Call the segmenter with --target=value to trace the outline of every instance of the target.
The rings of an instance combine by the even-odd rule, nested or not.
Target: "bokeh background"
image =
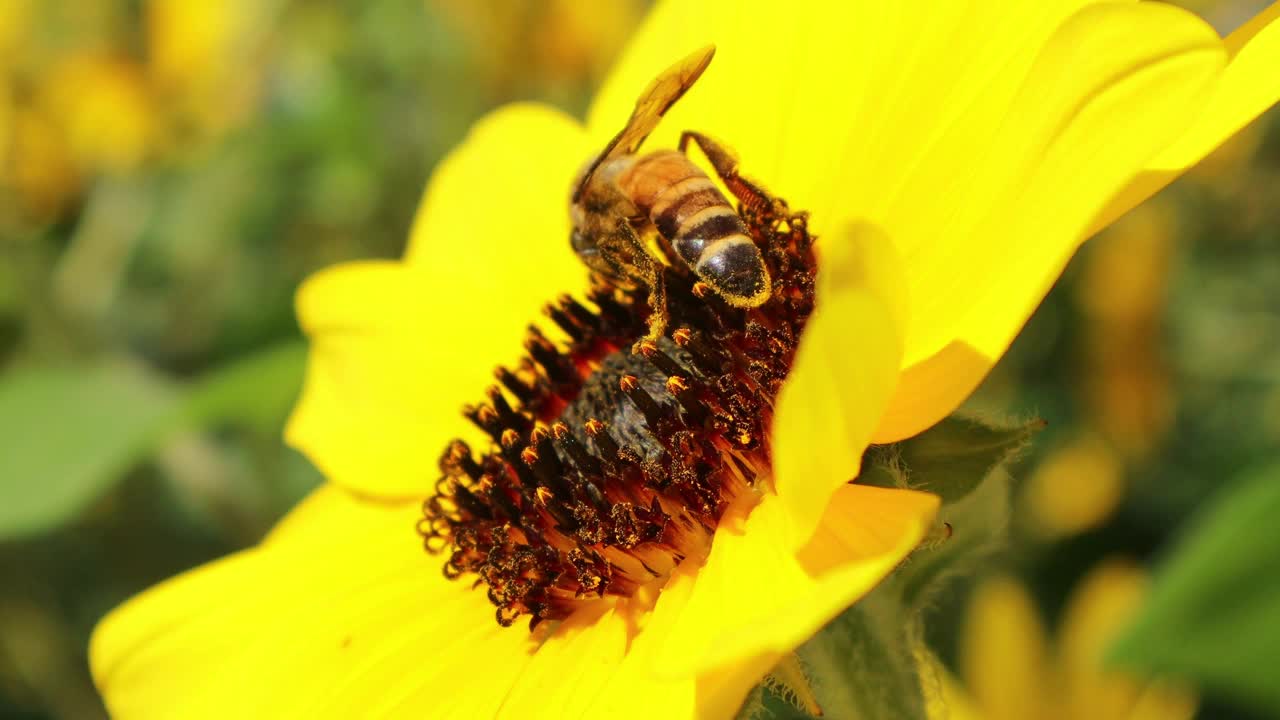
[[[340,260],[399,255],[428,172],[477,117],[505,101],[534,98],[579,114],[648,4],[640,0],[593,4],[562,0],[0,0],[0,718],[93,718],[104,714],[88,677],[84,652],[92,626],[111,606],[170,575],[253,543],[320,478],[306,460],[280,443],[281,425],[298,390],[305,350],[292,313],[292,293],[305,275]],[[997,598],[1051,629],[1070,614],[1078,589],[1120,566],[1123,601],[1103,614],[1113,625],[1140,597],[1142,569],[1161,557],[1194,515],[1280,451],[1280,122],[1273,112],[1185,178],[1085,247],[969,408],[989,416],[1044,419],[1049,423],[1018,465],[1011,536],[977,578],[957,584],[929,627],[935,648],[960,674],[983,638],[1034,633],[983,626],[1010,614],[983,612],[973,598]],[[1200,703],[1200,717],[1265,717],[1258,705],[1207,688]],[[1224,1],[1187,3],[1227,31],[1265,3]],[[983,679],[966,676],[981,697]]]

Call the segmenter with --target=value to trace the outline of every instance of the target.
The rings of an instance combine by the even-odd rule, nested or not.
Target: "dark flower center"
[[[564,619],[585,601],[609,594],[627,596],[670,571],[687,557],[704,558],[718,521],[735,497],[769,472],[773,401],[791,365],[801,330],[813,307],[815,263],[804,214],[778,218],[747,211],[743,215],[774,281],[772,298],[749,311],[728,306],[676,260],[665,269],[671,333],[655,342],[632,346],[646,332],[647,292],[597,283],[582,303],[566,295],[545,309],[569,340],[555,343],[532,325],[525,346],[528,355],[516,368],[498,368],[486,402],[465,409],[465,414],[494,444],[478,453],[461,440],[451,441],[440,460],[441,477],[424,505],[419,531],[429,552],[448,554],[443,570],[450,579],[474,575],[476,585],[486,585],[498,622],[506,627],[527,613],[531,629],[544,619]]]

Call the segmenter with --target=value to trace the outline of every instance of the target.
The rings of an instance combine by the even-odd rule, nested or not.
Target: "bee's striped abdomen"
[[[725,247],[726,242],[742,241],[754,245],[746,234],[746,228],[739,216],[727,204],[710,207],[691,216],[683,223],[671,237],[673,247],[691,267],[696,267],[709,249]]]
[[[619,184],[641,212],[647,214],[657,231],[670,241],[673,250],[702,279],[733,304],[753,307],[765,301],[770,290],[769,276],[760,253],[738,213],[710,179],[682,153],[674,151],[660,151],[639,159],[619,180]]]

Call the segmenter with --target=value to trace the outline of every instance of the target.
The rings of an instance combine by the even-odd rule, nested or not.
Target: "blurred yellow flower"
[[[269,26],[268,5],[239,0],[211,3],[153,0],[147,3],[147,43],[144,62],[127,51],[129,40],[122,38],[127,8],[116,2],[79,3],[63,7],[16,0],[0,4],[0,182],[21,199],[24,212],[38,223],[50,220],[70,206],[88,178],[132,173],[146,163],[192,147],[192,129],[208,136],[226,129],[248,112],[259,88],[261,57],[255,53]]]
[[[33,23],[38,8],[29,0],[0,3],[0,189],[17,200],[16,209],[38,221],[47,220],[62,211],[80,187],[80,172],[55,113],[31,101],[27,86],[30,81],[24,74],[32,62],[32,48],[38,35]]]
[[[1124,497],[1125,481],[1123,461],[1106,441],[1096,436],[1085,435],[1050,453],[1031,475],[1022,496],[1025,513],[1021,519],[1034,533],[1051,538],[1075,534],[1094,528],[1104,523]]]
[[[1263,23],[1224,44],[1200,19],[1166,5],[1062,2],[1027,4],[941,2],[925,18],[897,3],[659,3],[591,109],[586,126],[546,106],[516,105],[493,113],[440,167],[429,184],[404,262],[358,262],[319,273],[298,294],[299,319],[314,342],[304,392],[286,433],[331,479],[257,547],[175,579],[122,607],[102,622],[91,647],[93,672],[112,712],[122,718],[155,715],[559,717],[728,716],[777,660],[876,584],[923,538],[938,502],[929,495],[850,484],[867,443],[905,438],[946,417],[993,365],[1082,239],[1190,165],[1280,96],[1269,69],[1280,56],[1277,28]],[[526,325],[550,299],[584,285],[584,270],[569,250],[566,187],[581,163],[619,128],[640,89],[681,54],[711,41],[719,47],[718,61],[650,139],[649,148],[672,147],[681,129],[696,128],[735,145],[751,175],[810,215],[821,253],[815,304],[781,390],[759,393],[760,418],[774,414],[763,463],[745,463],[755,485],[719,518],[710,547],[626,593],[573,599],[573,613],[532,633],[497,627],[484,592],[444,578],[410,533],[420,502],[446,500],[475,517],[498,509],[479,509],[452,478],[433,496],[429,481],[470,453],[438,455],[449,438],[469,435],[456,409],[492,382],[492,362],[512,360]],[[536,469],[541,442],[524,435],[526,457]],[[575,545],[578,559],[617,548]]]
[[[1032,598],[1020,584],[1010,579],[993,579],[980,586],[969,604],[961,642],[962,687],[936,665],[933,673],[925,672],[925,684],[941,690],[931,697],[930,716],[933,720],[1185,720],[1194,716],[1198,700],[1186,689],[1105,670],[1102,661],[1106,649],[1141,603],[1147,583],[1144,571],[1126,562],[1110,561],[1097,566],[1081,583],[1069,600],[1055,638],[1048,639]]]
[[[545,78],[552,82],[575,84],[600,77],[642,15],[644,3],[637,0],[618,0],[608,3],[583,3],[570,0],[427,0],[427,4],[445,18],[451,30],[466,38],[465,46],[472,50],[472,61],[497,92],[518,90],[511,86],[517,77]]]
[[[155,107],[141,67],[128,59],[95,51],[72,54],[50,71],[43,89],[42,104],[52,118],[56,118],[79,165],[90,172],[125,173],[134,169],[146,158],[154,136]]]
[[[190,2],[186,0],[148,0],[147,5],[148,73],[156,94],[164,103],[165,111],[207,133],[215,133],[228,127],[246,115],[256,97],[261,79],[259,42],[268,26],[271,4],[247,0],[222,0],[218,2]]]
[[[1077,289],[1084,316],[1084,352],[1080,392],[1091,421],[1129,458],[1139,458],[1154,446],[1172,420],[1174,399],[1170,396],[1168,371],[1163,356],[1162,325],[1177,221],[1176,212],[1170,200],[1158,198],[1134,210],[1107,231],[1105,241],[1092,246],[1084,260],[1080,281]]]
[[[29,32],[32,0],[10,0],[0,4],[0,66],[7,75],[21,53],[23,45]]]
[[[0,175],[4,183],[22,202],[25,211],[39,220],[47,220],[61,213],[81,186],[81,174],[60,127],[39,109],[25,106],[8,109],[12,114],[0,128],[6,132],[2,156],[5,169]]]

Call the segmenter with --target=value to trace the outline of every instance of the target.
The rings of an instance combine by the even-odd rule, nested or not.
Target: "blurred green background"
[[[298,390],[305,351],[292,312],[292,293],[305,275],[340,260],[399,255],[428,172],[480,114],[508,100],[540,99],[580,114],[647,3],[635,0],[592,6],[567,0],[76,0],[0,0],[0,717],[95,717],[103,714],[84,667],[87,638],[97,618],[127,597],[188,567],[251,544],[320,478],[304,459],[280,443],[280,427]],[[1090,568],[1117,556],[1144,564],[1165,554],[1191,517],[1259,465],[1280,457],[1280,125],[1274,112],[1165,193],[1086,246],[970,407],[983,413],[1049,421],[1018,470],[1011,539],[988,565],[1027,584],[1050,627]],[[969,583],[963,583],[931,622],[931,636],[944,657],[957,658]],[[1257,11],[1261,2],[1189,2],[1225,30]],[[1259,705],[1209,688],[1201,717],[1253,717]]]

